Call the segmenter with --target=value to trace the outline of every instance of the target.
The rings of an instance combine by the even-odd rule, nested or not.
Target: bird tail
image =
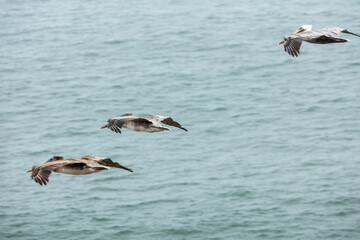
[[[346,30],[341,31],[344,33],[345,33],[357,36],[358,37],[360,37],[360,35],[350,32],[349,31],[345,29]]]

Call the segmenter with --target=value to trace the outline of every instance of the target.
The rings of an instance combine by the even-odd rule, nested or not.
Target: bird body
[[[284,43],[284,50],[294,57],[295,56],[297,57],[300,52],[300,48],[303,41],[315,44],[326,44],[333,43],[348,42],[348,39],[340,38],[339,35],[341,33],[345,33],[354,35],[360,37],[360,35],[350,32],[345,29],[338,27],[334,26],[330,26],[317,30],[311,30],[312,26],[310,25],[303,25],[296,31],[292,34],[286,35],[284,36],[284,40],[279,43],[279,45]]]
[[[168,125],[177,127],[186,131],[188,130],[184,128],[177,122],[170,117],[166,117],[157,115],[150,115],[143,117],[137,117],[131,114],[124,114],[121,116],[108,119],[108,124],[102,126],[101,129],[108,128],[113,131],[117,133],[121,133],[121,128],[126,128],[135,131],[142,132],[146,132],[150,133],[159,132],[166,130],[170,131],[171,129],[163,126],[159,123],[163,123]]]
[[[160,132],[166,130],[170,130],[169,128],[161,126],[161,125],[155,122],[150,123],[147,121],[128,121],[124,123],[123,127],[134,131],[141,132],[150,132],[148,133]]]
[[[95,173],[104,170],[108,170],[112,167],[121,168],[128,171],[133,172],[132,170],[123,166],[116,162],[114,162],[109,158],[98,157],[92,156],[84,156],[80,158],[71,158],[65,159],[59,156],[55,156],[45,162],[34,166],[26,172],[32,172],[31,178],[36,182],[42,185],[46,185],[49,181],[49,177],[52,172],[62,173],[66,174],[75,175],[85,175]]]
[[[67,174],[74,175],[86,175],[98,172],[104,170],[109,170],[110,168],[97,163],[87,162],[85,163],[81,160],[77,162],[79,163],[72,163],[61,166],[53,170],[54,172]],[[77,160],[75,159],[74,159],[75,161]]]

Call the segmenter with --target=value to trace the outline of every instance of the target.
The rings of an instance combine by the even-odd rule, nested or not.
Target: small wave
[[[92,217],[92,219],[90,220],[97,222],[102,222],[111,221],[114,219],[103,217]]]
[[[242,191],[238,190],[236,191],[232,191],[219,194],[219,196],[224,197],[236,197],[243,198],[248,197],[253,193],[250,191]]]
[[[120,85],[114,85],[112,86],[111,87],[111,88],[116,89],[124,89],[124,86]]]
[[[221,111],[225,111],[228,109],[225,107],[218,107],[213,110],[217,112]]]
[[[176,203],[180,201],[177,199],[157,199],[159,200],[155,200],[145,201],[141,202],[132,204],[126,204],[118,206],[118,207],[129,208],[134,208],[142,206],[153,205],[155,205],[163,203]]]
[[[360,66],[360,62],[356,62],[348,64],[348,66]]]
[[[135,233],[134,231],[128,230],[121,230],[122,231],[118,231],[116,234],[115,232],[115,236],[127,235]],[[119,226],[114,226],[113,228],[119,229]]]
[[[121,44],[126,42],[126,40],[113,40],[109,41],[105,41],[104,43],[106,44],[113,45]]]
[[[315,112],[321,108],[317,106],[312,106],[310,107],[305,109],[304,112]]]
[[[173,228],[171,229],[164,229],[163,231],[168,234],[172,234],[184,236],[184,235],[188,235],[197,233],[201,233],[203,231],[196,229],[183,228],[175,229],[177,228]]]

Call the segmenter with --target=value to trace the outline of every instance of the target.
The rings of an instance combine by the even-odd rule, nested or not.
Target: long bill
[[[25,172],[27,173],[32,171],[32,169],[31,169],[30,169]]]
[[[106,124],[102,126],[99,128],[102,129],[108,127],[108,124]]]
[[[283,41],[279,42],[278,45],[280,45],[284,43],[284,39]]]

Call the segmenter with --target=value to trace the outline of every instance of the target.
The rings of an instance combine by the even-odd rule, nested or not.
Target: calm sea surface
[[[360,0],[234,1],[181,0],[129,1],[1,1],[0,20],[0,239],[266,239],[360,239],[360,38],[350,35],[342,35],[351,41],[345,44],[316,45],[303,43],[299,59],[289,56],[278,43],[285,34],[293,32],[302,24],[313,24],[314,29],[335,25],[360,34]],[[46,187],[35,183],[25,171],[53,156],[76,157],[87,155],[109,157],[134,170],[133,174],[116,168],[83,177],[53,173]],[[152,134],[135,132],[125,129],[121,135],[100,128],[108,118],[130,113],[140,116],[150,114],[170,116],[181,123],[189,132],[174,128],[170,131]]]

